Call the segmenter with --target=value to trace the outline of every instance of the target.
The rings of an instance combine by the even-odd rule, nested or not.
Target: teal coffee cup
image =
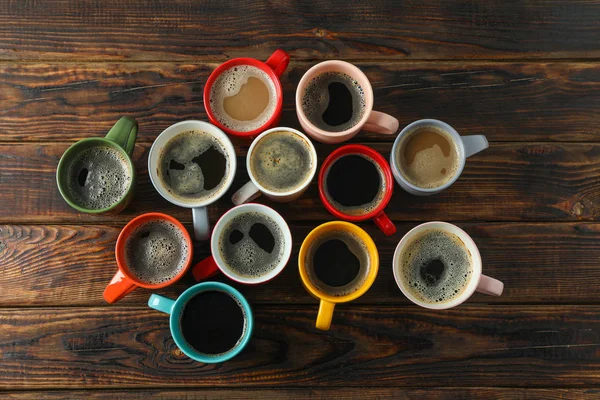
[[[152,308],[170,315],[170,330],[176,344],[182,352],[193,360],[204,363],[218,363],[226,361],[238,355],[248,343],[252,334],[254,322],[250,305],[241,293],[229,285],[217,282],[204,282],[190,287],[175,300],[154,294],[149,298],[148,305]]]
[[[78,211],[93,214],[115,214],[121,211],[128,205],[132,198],[135,181],[135,171],[131,157],[134,147],[137,134],[138,125],[135,119],[128,117],[122,117],[110,130],[105,138],[88,138],[80,140],[68,148],[59,161],[56,176],[58,188],[64,200],[72,207]]]

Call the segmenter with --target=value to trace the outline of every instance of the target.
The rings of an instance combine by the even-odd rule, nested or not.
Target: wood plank
[[[489,149],[469,159],[462,176],[451,188],[438,195],[424,198],[408,195],[396,184],[394,196],[387,209],[389,216],[397,222],[410,221],[446,220],[451,221],[562,221],[593,220],[600,215],[600,183],[597,178],[600,166],[600,144],[493,143]],[[76,213],[61,198],[55,183],[55,171],[59,158],[70,143],[18,143],[0,145],[0,203],[9,206],[0,207],[0,223],[79,223],[124,222],[141,213],[151,211],[163,211],[185,221],[191,221],[191,211],[173,205],[162,199],[151,184],[147,174],[147,156],[150,144],[137,145],[134,156],[139,178],[134,201],[122,214],[109,216],[93,216]],[[320,202],[316,179],[305,195],[293,203],[276,204],[264,199],[259,200],[272,206],[289,220],[323,221],[333,219]],[[238,172],[229,193],[209,208],[210,220],[214,221],[232,206],[230,195],[248,180],[245,165],[246,148],[238,148]],[[329,145],[318,145],[317,150],[321,161],[336,147]],[[388,158],[391,144],[375,144],[372,146]],[[364,226],[373,228],[372,222],[365,222]]]
[[[491,141],[598,141],[600,137],[600,66],[596,63],[493,63],[476,61],[443,63],[386,63],[358,62],[373,83],[376,98],[374,107],[397,117],[403,127],[415,120],[423,118],[437,118],[450,123],[463,135],[486,134]],[[0,71],[0,141],[42,141],[72,140],[104,134],[121,115],[131,115],[140,121],[139,141],[152,142],[163,129],[180,120],[193,118],[207,120],[202,98],[204,83],[217,63],[189,64],[141,63],[93,63],[89,64],[1,63]],[[292,63],[282,80],[285,92],[282,125],[299,128],[295,111],[295,89],[302,75],[314,63]],[[390,137],[362,132],[356,140],[389,141]]]
[[[567,389],[509,388],[425,388],[421,389],[409,388],[384,388],[363,387],[357,388],[266,389],[195,389],[181,390],[177,389],[133,390],[58,391],[32,392],[6,392],[2,393],[5,400],[53,400],[64,399],[75,400],[79,399],[100,400],[145,400],[149,399],[158,400],[211,400],[234,399],[245,400],[253,399],[266,400],[296,399],[325,400],[350,400],[369,399],[420,400],[429,398],[440,400],[455,400],[460,399],[479,400],[516,400],[520,399],[535,400],[564,400],[568,399],[587,400],[596,400],[600,395],[600,391],[596,389]]]
[[[151,388],[177,385],[214,388],[283,387],[368,386],[376,382],[380,386],[441,386],[478,387],[484,382],[488,386],[529,387],[570,387],[583,388],[597,385],[600,378],[600,306],[470,306],[441,312],[407,307],[355,307],[335,313],[333,330],[326,333],[314,329],[315,310],[304,307],[255,307],[256,330],[249,345],[235,360],[218,365],[201,364],[186,358],[176,347],[169,333],[167,316],[153,310],[115,307],[109,314],[105,308],[67,308],[1,309],[0,316],[0,386],[6,389],[94,388],[135,387]]]
[[[598,44],[600,7],[596,1],[573,0],[566,4],[559,1],[497,2],[489,0],[476,3],[466,0],[436,1],[425,4],[417,1],[388,3],[384,1],[352,2],[338,0],[311,2],[282,1],[277,3],[248,1],[225,3],[219,1],[199,2],[191,0],[173,1],[163,0],[151,2],[107,0],[85,4],[74,0],[15,2],[3,0],[0,9],[0,54],[3,59],[18,60],[42,59],[155,60],[223,59],[227,57],[250,55],[265,59],[277,45],[288,49],[295,58],[325,59],[329,58],[429,59],[502,58],[508,57],[527,58],[599,57]]]
[[[600,257],[600,223],[566,223],[562,224],[518,223],[497,224],[470,223],[459,225],[470,234],[478,245],[484,262],[483,272],[505,282],[505,291],[502,298],[475,294],[468,303],[586,303],[599,301],[589,293],[600,293],[600,267],[596,262]],[[11,307],[36,306],[107,306],[102,297],[103,290],[115,272],[114,245],[121,227],[96,225],[81,226],[35,225],[0,226],[0,258],[1,262],[0,287],[11,288],[0,292],[0,306]],[[298,277],[297,256],[300,244],[314,225],[296,223],[291,227],[294,243],[291,260],[280,276],[258,288],[239,285],[221,276],[216,279],[237,287],[246,295],[252,304],[307,304],[316,311],[317,303],[303,288]],[[410,304],[397,287],[393,277],[392,264],[393,254],[398,241],[415,224],[399,224],[396,237],[387,237],[373,229],[369,230],[377,244],[380,256],[380,268],[376,282],[364,296],[356,300],[354,304]],[[174,298],[195,282],[189,273],[182,281],[158,292]],[[121,305],[145,305],[150,294],[148,290],[138,289],[121,301]],[[194,260],[199,261],[209,254],[209,243],[195,243]],[[346,305],[343,309],[352,309],[354,305]]]

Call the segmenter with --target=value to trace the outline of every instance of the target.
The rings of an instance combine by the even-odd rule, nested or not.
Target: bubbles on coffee
[[[214,82],[210,91],[210,106],[217,120],[226,127],[241,132],[248,132],[259,128],[268,122],[275,112],[277,105],[277,94],[275,85],[267,73],[259,68],[248,65],[238,65],[230,68],[223,72]]]
[[[302,96],[302,109],[304,114],[310,122],[320,129],[331,132],[339,132],[347,130],[356,125],[363,117],[366,106],[364,90],[360,84],[350,76],[341,72],[325,72],[310,80]]]
[[[94,146],[82,151],[76,156],[68,167],[68,187],[70,200],[84,208],[98,210],[108,208],[119,202],[125,195],[131,183],[133,173],[126,158],[119,151],[108,146]]]
[[[139,280],[151,284],[159,284],[170,281],[182,271],[186,264],[188,255],[188,243],[185,236],[177,226],[170,221],[162,220],[153,220],[137,227],[131,234],[125,245],[125,256],[126,264],[131,274]]]
[[[233,217],[223,229],[219,241],[219,249],[220,255],[227,267],[236,274],[250,278],[258,278],[268,274],[280,264],[284,255],[284,241],[283,232],[275,220],[265,214],[257,212],[246,212]]]
[[[400,275],[405,288],[417,299],[427,303],[436,304],[448,302],[460,296],[470,281],[473,271],[471,254],[466,246],[458,236],[442,230],[432,229],[423,232],[414,237],[405,247],[400,256],[399,260]]]

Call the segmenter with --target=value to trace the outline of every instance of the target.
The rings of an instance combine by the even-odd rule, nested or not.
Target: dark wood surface
[[[0,399],[407,399],[600,399],[600,1],[364,1],[146,1],[0,1]],[[293,205],[260,200],[281,212],[291,226],[294,243],[291,261],[279,277],[259,287],[238,287],[253,305],[257,331],[241,356],[221,365],[204,365],[189,360],[174,346],[166,316],[146,307],[150,291],[138,289],[115,306],[104,303],[101,293],[115,271],[114,244],[121,227],[134,216],[154,210],[174,215],[191,229],[191,212],[164,201],[153,188],[147,174],[147,153],[154,138],[169,125],[184,119],[206,119],[202,98],[204,83],[215,66],[232,57],[247,56],[265,60],[277,47],[287,50],[293,59],[282,79],[284,98],[282,124],[298,128],[294,102],[295,87],[305,70],[322,59],[349,59],[365,71],[374,86],[375,108],[398,117],[401,127],[419,118],[438,118],[451,124],[463,135],[486,134],[491,148],[469,159],[460,181],[442,194],[427,198],[412,197],[396,187],[387,211],[398,227],[397,235],[386,237],[369,221],[359,224],[375,239],[381,258],[380,273],[372,288],[361,299],[337,307],[331,331],[319,332],[314,327],[318,303],[303,290],[297,271],[297,251],[306,234],[317,225],[334,218],[321,205],[315,184]],[[390,261],[400,237],[418,223],[432,220],[452,221],[469,232],[481,250],[484,272],[505,282],[505,295],[497,298],[477,294],[454,310],[435,312],[415,307],[401,294],[394,281]],[[122,114],[135,117],[141,123],[134,158],[139,179],[134,202],[120,215],[97,217],[77,213],[66,205],[56,190],[55,171],[62,152],[77,139],[103,135]],[[236,145],[240,165],[231,192],[209,208],[212,222],[232,206],[228,196],[248,179],[243,163],[248,145]],[[363,132],[351,141],[367,144],[389,157],[392,138]],[[159,292],[173,298],[195,282],[189,277]],[[198,261],[209,255],[209,244],[196,242],[193,260]],[[321,161],[336,147],[316,145]]]

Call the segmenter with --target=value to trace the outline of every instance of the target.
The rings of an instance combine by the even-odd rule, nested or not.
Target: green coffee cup
[[[59,190],[64,200],[77,211],[93,214],[115,214],[123,210],[129,203],[133,196],[135,180],[135,171],[131,157],[134,147],[137,134],[138,125],[135,119],[128,117],[122,117],[110,130],[105,138],[88,138],[80,140],[68,148],[59,161],[56,177]]]

